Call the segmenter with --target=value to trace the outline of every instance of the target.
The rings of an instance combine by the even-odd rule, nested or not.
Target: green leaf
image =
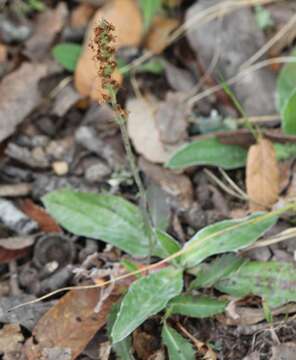
[[[220,143],[216,137],[212,137],[210,138],[198,140],[186,145],[178,150],[167,163],[166,166],[172,169],[180,169],[197,165],[205,165],[218,166],[227,169],[235,169],[245,166],[247,154],[247,150],[237,145],[228,145]]]
[[[267,29],[273,26],[274,24],[271,14],[271,13],[262,6],[260,5],[256,5],[255,9],[256,21],[259,27],[263,30]]]
[[[141,73],[150,73],[156,75],[162,74],[165,68],[165,67],[164,63],[162,59],[158,57],[154,57],[156,58],[152,58],[143,64],[139,65],[135,70],[136,72]]]
[[[181,246],[180,245],[175,239],[165,232],[160,230],[156,230],[155,232],[157,240],[156,248],[154,252],[154,255],[159,257],[161,258],[165,258],[181,250]]]
[[[294,91],[295,92],[293,92],[283,108],[282,119],[282,128],[284,133],[290,135],[296,135],[296,87]]]
[[[120,360],[135,360],[134,356],[132,354],[132,345],[131,338],[129,335],[128,337],[121,341],[117,343],[112,345],[112,348]],[[107,330],[108,336],[111,341],[111,334],[112,328],[116,319],[116,317],[120,308],[120,304],[118,303],[114,305],[113,306],[108,316],[107,326]]]
[[[168,227],[170,223],[171,213],[171,208],[168,202],[168,196],[161,187],[156,184],[151,182],[151,183],[147,185],[146,190],[148,206],[150,213],[153,226],[158,229],[165,231]]]
[[[294,50],[290,56],[295,58],[295,62],[291,62],[286,64],[282,69],[279,75],[277,80],[276,97],[277,103],[277,107],[280,112],[282,112],[283,108],[293,92],[296,88],[296,50]]]
[[[145,256],[149,255],[149,242],[144,230],[144,222],[140,211],[136,206],[120,197],[109,195],[100,195],[92,193],[75,192],[67,189],[63,189],[51,193],[47,195],[42,199],[49,213],[66,229],[76,235],[102,240],[119,248],[134,256]]]
[[[190,286],[190,290],[195,289],[208,287],[212,287],[215,283],[223,277],[227,276],[233,272],[238,270],[242,264],[246,262],[247,260],[241,257],[237,256],[233,254],[226,254],[216,259],[209,264],[201,264],[201,270],[197,274],[197,278],[191,282]]]
[[[210,317],[223,312],[228,303],[228,301],[202,296],[204,297],[196,296],[185,295],[181,295],[176,297],[169,303],[168,308],[168,312],[171,314],[178,314],[195,318],[203,318]]]
[[[171,327],[165,323],[162,330],[162,338],[163,342],[167,347],[170,360],[195,360],[195,352],[191,344],[182,336],[175,330]]]
[[[205,259],[210,256],[226,252],[234,252],[244,248],[252,244],[272,226],[276,223],[278,216],[273,213],[262,215],[264,213],[255,213],[247,217],[240,219],[222,221],[209,226],[200,231],[189,241],[185,245],[183,249],[184,251],[180,260],[183,265],[188,268],[193,267],[201,263]]]
[[[82,50],[82,46],[78,44],[68,42],[70,43],[61,43],[57,45],[52,49],[52,53],[56,61],[60,64],[67,70],[73,72],[75,69]]]
[[[236,272],[225,278],[220,280],[215,286],[219,291],[224,292],[236,297],[243,297],[251,294],[261,296],[271,309],[282,305],[290,301],[296,301],[296,289],[295,285],[296,281],[296,270],[294,264],[274,261],[266,262],[253,261],[245,264]]]
[[[157,13],[161,9],[162,5],[162,0],[139,0],[139,4],[143,15],[144,21],[144,26],[145,32],[148,30],[154,18]]]
[[[274,145],[276,153],[276,157],[278,161],[282,161],[290,159],[296,157],[296,143],[287,143],[283,144],[279,143],[275,143]]]
[[[120,310],[112,330],[112,334],[113,343],[117,343],[125,338],[130,334],[147,319],[151,316],[156,314],[165,308],[169,300],[178,295],[179,295],[182,290],[183,284],[182,271],[169,266],[168,268],[164,269],[135,281],[130,287],[121,304]]]

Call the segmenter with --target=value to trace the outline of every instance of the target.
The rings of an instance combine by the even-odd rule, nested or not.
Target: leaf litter
[[[266,14],[270,12],[273,24],[263,30],[257,27],[254,8],[249,6],[233,10],[230,4],[216,1],[154,1],[150,3],[138,0],[87,1],[75,4],[68,1],[55,6],[50,2],[43,8],[38,8],[38,0],[15,15],[15,0],[4,6],[0,29],[0,78],[1,154],[0,191],[2,204],[0,238],[0,293],[5,295],[0,301],[1,350],[7,360],[26,353],[29,359],[110,358],[115,352],[127,358],[162,359],[180,357],[180,352],[187,358],[203,355],[211,359],[222,358],[237,359],[237,355],[258,354],[263,358],[277,358],[280,350],[289,353],[295,340],[293,320],[293,268],[294,247],[292,237],[291,213],[280,216],[279,222],[269,229],[274,220],[251,225],[248,211],[285,207],[294,197],[294,181],[295,135],[290,113],[276,114],[275,95],[285,101],[280,83],[274,84],[280,68],[274,66],[243,76],[232,89],[259,135],[257,141],[232,103],[223,92],[194,103],[194,91],[207,91],[209,87],[238,74],[240,67],[253,61],[262,53],[262,60],[293,53],[294,30],[284,25],[293,21],[289,4],[265,5],[265,1],[258,0]],[[111,110],[104,111],[103,106],[93,104],[105,94],[90,46],[94,26],[103,16],[116,27],[116,50],[126,65],[124,75],[116,71],[116,78],[122,85],[119,95],[120,105],[130,112],[127,128],[148,197],[147,203],[152,214],[157,244],[153,260],[169,254],[173,257],[184,246],[193,250],[181,254],[181,264],[195,267],[187,269],[182,294],[179,276],[162,279],[170,289],[178,282],[172,294],[180,296],[171,300],[174,310],[169,314],[168,296],[164,294],[161,308],[158,301],[164,287],[155,293],[155,283],[148,281],[170,272],[167,262],[162,264],[163,270],[142,272],[137,280],[133,276],[120,290],[116,283],[103,289],[73,290],[64,295],[8,313],[7,309],[68,285],[101,284],[123,260],[128,269],[141,269],[149,264],[149,238],[141,214],[141,203],[123,151],[123,144]],[[68,206],[61,211],[58,198],[45,210],[40,197],[64,193],[64,188],[75,188],[78,194],[89,192],[102,196],[104,205],[90,223],[85,223],[93,210],[80,199],[70,215]],[[134,325],[127,330],[124,310],[117,315],[112,334],[117,340],[131,332],[130,336],[114,345],[108,337],[105,324],[112,305],[121,300],[126,287],[136,290],[140,300],[132,319]],[[265,329],[271,313],[274,320],[284,322],[285,330],[276,327],[271,341],[265,330],[257,336],[256,329]],[[239,223],[238,228],[218,235],[214,227],[227,227]],[[224,259],[231,262],[234,256],[239,265],[218,270]],[[283,68],[282,74],[293,81],[292,63]],[[212,126],[213,111],[219,115],[218,133]],[[122,309],[136,298],[127,294],[121,304]],[[146,280],[152,288],[146,292],[138,284]],[[232,197],[234,193],[246,193],[250,199]],[[107,203],[105,195],[124,200]],[[191,280],[199,287],[192,294],[189,285]],[[213,175],[209,179],[203,170],[209,166]],[[261,234],[264,238],[260,247],[254,242]],[[216,14],[221,5],[225,5],[225,14]],[[170,266],[180,266],[177,256]],[[289,109],[294,109],[294,100],[291,96]],[[276,336],[281,340],[282,348],[275,342]],[[268,256],[258,253],[267,248]],[[7,333],[14,340],[7,344]],[[214,167],[222,167],[226,171],[218,172]],[[209,238],[203,239],[204,233],[211,233]],[[204,137],[205,131],[210,131],[209,137]],[[96,352],[90,350],[90,340]],[[221,255],[224,251],[237,253]],[[229,123],[236,126],[229,131]],[[244,341],[238,338],[244,332]],[[203,11],[211,15],[204,18]]]

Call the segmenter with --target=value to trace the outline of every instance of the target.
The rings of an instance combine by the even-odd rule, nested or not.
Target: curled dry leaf
[[[160,54],[166,47],[168,43],[171,32],[176,29],[179,24],[178,20],[174,19],[170,19],[166,17],[161,16],[157,16],[152,23],[151,28],[147,36],[145,43],[146,48],[150,50],[153,54]]]
[[[95,100],[102,101],[103,90],[101,84],[101,80],[98,75],[99,64],[94,61],[94,53],[89,45],[92,41],[95,27],[101,19],[105,19],[115,26],[115,47],[118,48],[126,46],[136,46],[140,44],[143,32],[143,26],[140,11],[135,0],[115,0],[109,1],[97,11],[88,29],[84,44],[84,48],[81,56],[78,62],[75,73],[75,85],[80,94],[84,96],[89,96]],[[116,70],[113,75],[114,79],[121,84],[122,81],[122,75]]]
[[[261,138],[257,144],[250,147],[247,158],[246,177],[246,181],[247,193],[250,199],[250,209],[253,211],[266,209],[270,207],[278,200],[279,192],[279,170],[274,147],[271,141]]]
[[[39,103],[41,96],[38,87],[39,80],[47,75],[47,66],[43,64],[36,64],[24,63],[19,69],[3,78],[0,85],[0,142],[12,135],[17,125],[19,125],[24,119]]]
[[[6,62],[8,53],[6,45],[5,45],[1,43],[0,44],[0,64],[2,64]]]
[[[21,203],[20,207],[23,212],[29,217],[33,220],[37,222],[41,230],[45,232],[51,232],[58,233],[62,232],[61,228],[59,226],[52,217],[50,217],[46,211],[42,208],[34,203],[31,199],[26,199]]]
[[[100,289],[89,289],[80,291],[73,290],[69,292],[59,300],[57,304],[50,309],[38,322],[33,330],[32,336],[25,344],[24,349],[28,360],[33,360],[42,359],[42,356],[51,348],[70,349],[70,359],[75,359],[81,353],[97,331],[105,325],[108,314],[114,302],[118,300],[119,296],[115,291],[106,299],[101,308],[99,313],[95,313],[94,310],[100,298]]]
[[[94,8],[91,4],[85,3],[81,3],[83,4],[78,5],[72,12],[70,20],[71,27],[76,28],[80,28],[85,27],[88,23],[88,22],[94,13],[95,9]]]

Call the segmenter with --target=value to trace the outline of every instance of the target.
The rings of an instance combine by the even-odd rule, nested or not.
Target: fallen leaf
[[[287,360],[293,360],[295,359],[296,349],[296,344],[293,342],[288,342],[286,343],[280,344],[272,347],[272,356],[271,360],[280,360],[278,359]]]
[[[47,75],[47,66],[43,64],[36,64],[24,63],[19,69],[3,78],[0,87],[0,142],[12,135],[15,130],[16,126],[20,124],[29,113],[39,104],[41,97],[38,87],[39,80]]]
[[[55,9],[48,9],[38,15],[35,29],[33,34],[30,38],[26,43],[25,48],[25,54],[32,60],[37,61],[42,59],[47,56],[51,45],[54,40],[56,36],[62,29],[66,20],[68,13],[67,7],[64,2],[60,2]]]
[[[38,322],[32,332],[32,336],[25,344],[24,349],[28,360],[37,360],[42,358],[42,354],[54,347],[55,348],[70,349],[70,359],[75,359],[81,353],[97,331],[105,325],[108,314],[113,304],[118,300],[119,296],[115,291],[110,295],[102,305],[99,313],[95,313],[94,310],[100,298],[100,289],[90,289],[86,290],[73,290],[69,292],[60,299],[57,304],[50,309]]]
[[[85,27],[88,23],[88,22],[94,13],[95,9],[92,5],[87,3],[83,3],[81,4],[80,4],[73,10],[71,15],[70,22],[71,27],[76,28],[80,28]]]
[[[234,312],[236,316],[234,316],[227,311],[225,314],[221,314],[216,316],[217,320],[223,324],[229,326],[235,326],[239,325],[243,326],[247,326],[259,323],[265,319],[265,315],[263,309],[256,308],[252,307],[240,306],[237,303],[233,302],[235,307]],[[295,313],[296,308],[295,304],[291,303],[277,308],[272,310],[272,315],[275,316],[286,314],[284,315]]]
[[[21,304],[35,299],[34,295],[23,294],[16,296],[0,296],[0,323],[10,323],[20,325],[27,329],[31,332],[35,324],[41,317],[55,302],[55,300],[28,305],[25,307],[21,307],[13,311],[8,311],[13,307]]]
[[[130,99],[127,103],[126,108],[129,113],[128,124],[128,132],[134,146],[138,153],[142,155],[151,162],[160,163],[166,162],[170,157],[173,152],[173,150],[166,149],[160,139],[154,116],[154,105],[143,99]]]
[[[171,19],[163,16],[156,16],[152,24],[149,32],[146,39],[145,43],[145,47],[155,54],[160,54],[166,47],[168,43],[171,32],[176,29],[179,24],[179,21],[175,19]]]
[[[26,199],[21,202],[20,207],[23,212],[30,218],[38,223],[40,228],[42,231],[50,233],[50,232],[61,233],[62,231],[58,224],[55,221],[43,208],[37,205],[30,199]]]
[[[11,360],[20,358],[22,346],[22,342],[24,338],[21,332],[20,326],[16,324],[7,324],[3,326],[3,327],[0,331],[0,354],[4,355],[3,359],[6,360]]]
[[[192,185],[189,179],[186,175],[181,174],[177,174],[170,170],[154,164],[150,163],[142,158],[139,163],[140,168],[145,174],[149,178],[157,184],[173,199],[177,202],[176,207],[183,209],[188,209],[192,206],[193,198],[193,190]]]
[[[272,143],[266,139],[260,139],[256,145],[251,146],[248,153],[246,171],[246,181],[247,193],[250,199],[250,211],[263,210],[270,207],[278,200],[279,192],[279,170],[275,150]]]
[[[95,27],[98,25],[101,19],[105,19],[115,26],[115,30],[114,34],[116,39],[114,45],[116,49],[126,46],[138,46],[141,40],[143,31],[143,27],[141,15],[139,9],[135,0],[115,0],[109,1],[97,11],[88,29],[84,42],[84,48],[77,65],[74,77],[75,85],[80,94],[84,96],[90,96],[93,100],[102,101],[104,93],[101,84],[101,80],[98,75],[99,64],[94,61],[94,52],[89,46],[92,42]],[[114,71],[113,77],[117,82],[122,83],[122,76],[118,71]]]
[[[34,235],[32,236],[24,236],[5,238],[0,238],[0,247],[1,247],[8,250],[18,250],[22,249],[27,248],[33,245],[35,241],[35,237]]]
[[[184,99],[184,94],[180,93],[168,93],[167,97],[165,101],[160,103],[158,110],[156,111],[155,118],[156,125],[159,132],[160,139],[163,143],[170,144],[179,144],[185,141],[187,135],[186,131],[188,124],[186,117],[186,107]]]
[[[0,263],[7,263],[11,261],[25,256],[29,253],[29,249],[27,248],[15,250],[11,250],[0,247]]]
[[[0,44],[0,64],[5,63],[7,59],[7,49],[6,45],[5,45],[1,43]]]

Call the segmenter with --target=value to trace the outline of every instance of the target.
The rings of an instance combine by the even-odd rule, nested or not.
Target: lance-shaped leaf
[[[158,256],[161,258],[165,258],[177,252],[181,249],[180,245],[175,239],[165,232],[160,230],[155,230],[155,235],[157,240],[154,252],[154,255]]]
[[[282,116],[282,126],[283,132],[289,135],[296,135],[296,89],[295,89],[287,101],[283,109]]]
[[[203,287],[211,287],[219,280],[223,277],[227,276],[233,272],[238,270],[242,264],[248,260],[233,254],[227,254],[215,259],[209,264],[201,264],[196,279],[190,283],[190,289],[197,289]]]
[[[203,318],[210,317],[223,312],[228,303],[228,301],[202,296],[204,297],[196,296],[185,295],[181,295],[171,300],[168,306],[168,314],[178,314],[191,317],[198,318]]]
[[[162,338],[163,342],[167,347],[170,360],[195,360],[195,352],[191,344],[182,336],[175,330],[171,327],[165,323],[162,330]]]
[[[117,343],[112,345],[112,348],[118,357],[119,359],[124,360],[135,360],[135,359],[132,353],[132,345],[131,336],[128,336],[128,337],[121,341]],[[120,303],[118,303],[114,305],[113,306],[110,313],[108,317],[107,328],[108,335],[111,341],[111,331],[113,326],[116,319],[116,317],[120,307]]]
[[[234,252],[244,248],[252,244],[272,226],[276,223],[278,216],[274,213],[265,214],[263,213],[256,213],[244,218],[236,220],[225,220],[209,226],[200,231],[189,241],[185,245],[183,249],[183,254],[180,259],[184,267],[194,267],[210,256],[226,252]]]
[[[183,286],[182,270],[171,267],[155,272],[134,282],[130,287],[121,304],[120,309],[113,327],[111,335],[114,343],[117,343],[125,338],[147,319],[151,316],[156,314],[162,310],[172,298],[180,294]]]
[[[63,189],[51,193],[43,197],[43,201],[49,213],[66,229],[76,235],[102,240],[119,248],[134,256],[147,256],[149,253],[149,242],[144,230],[144,222],[140,211],[136,206],[120,197],[109,195],[100,195],[92,193],[75,192],[67,189]]]
[[[293,263],[289,263],[277,262],[273,261],[269,262],[258,262],[254,261],[242,265],[240,269],[224,279],[221,279],[215,286],[219,291],[224,292],[236,297],[243,297],[250,294],[261,296],[270,307],[271,308],[280,306],[290,301],[296,301],[296,289],[295,285],[296,281],[296,269]]]
[[[234,169],[246,166],[245,165],[247,156],[247,150],[237,145],[223,144],[215,137],[205,139],[197,140],[180,148],[172,157],[168,162],[166,166],[172,169],[181,169],[192,166],[199,165],[207,165],[218,166],[225,169]]]

